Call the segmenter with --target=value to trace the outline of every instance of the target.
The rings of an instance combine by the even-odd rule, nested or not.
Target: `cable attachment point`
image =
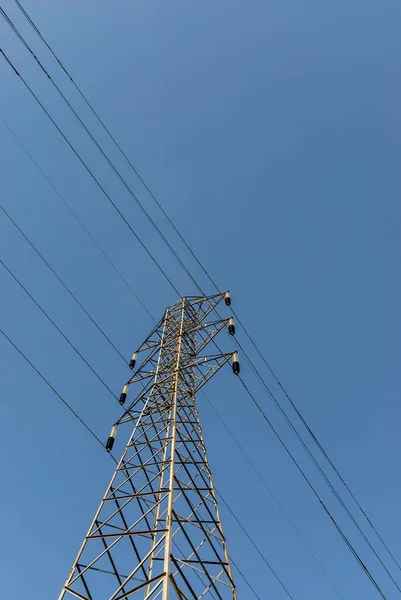
[[[135,366],[137,358],[137,354],[138,353],[134,352],[130,361],[129,366],[130,369],[133,370]]]
[[[240,373],[240,367],[238,353],[239,352],[235,351],[232,356],[232,365],[233,373],[237,375]]]
[[[115,425],[113,425],[110,432],[106,445],[106,449],[108,453],[109,452],[112,450],[114,443],[116,435],[117,429]]]
[[[120,396],[119,402],[122,406],[124,404],[128,393],[128,384],[125,384],[123,387],[122,392]]]

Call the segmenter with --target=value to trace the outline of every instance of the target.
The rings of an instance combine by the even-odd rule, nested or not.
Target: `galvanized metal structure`
[[[123,389],[119,403],[125,403],[134,383],[140,389],[112,430],[106,447],[112,450],[116,428],[125,423],[134,423],[133,431],[60,595],[58,600],[76,598],[83,600],[157,600],[199,600],[205,598],[224,600],[238,600],[233,579],[195,397],[200,388],[227,362],[232,360],[234,373],[239,373],[238,353],[204,355],[203,351],[225,326],[234,334],[233,320],[217,318],[216,306],[223,299],[230,305],[230,295],[226,293],[205,297],[185,297],[166,309],[163,317],[132,358],[130,366],[134,367],[138,356],[140,365]]]

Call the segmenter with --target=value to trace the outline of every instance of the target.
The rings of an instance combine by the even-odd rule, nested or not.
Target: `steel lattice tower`
[[[239,373],[238,353],[204,355],[203,351],[218,333],[228,324],[230,334],[234,333],[233,319],[214,319],[217,304],[223,299],[230,305],[229,292],[208,297],[185,297],[166,309],[163,317],[133,356],[130,366],[134,368],[139,355],[138,367],[123,389],[119,403],[125,403],[130,386],[135,384],[140,390],[111,431],[106,448],[112,450],[117,425],[134,422],[133,431],[87,534],[58,600],[77,598],[83,600],[170,600],[199,600],[204,598],[238,600],[232,574],[195,398],[196,393],[224,364],[231,360],[234,372]]]

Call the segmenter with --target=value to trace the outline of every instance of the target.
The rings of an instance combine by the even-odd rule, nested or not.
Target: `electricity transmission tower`
[[[196,393],[224,364],[231,360],[234,373],[239,374],[238,353],[204,355],[204,349],[225,326],[234,335],[233,319],[217,319],[216,306],[222,299],[230,305],[230,296],[228,292],[207,297],[185,297],[166,309],[163,317],[131,359],[130,367],[134,369],[136,363],[140,364],[123,388],[119,403],[125,404],[132,385],[136,384],[138,391],[110,432],[106,447],[108,451],[112,450],[117,426],[133,422],[133,431],[87,534],[58,600],[77,598],[83,600],[174,600],[199,600],[203,599],[238,600],[223,532],[195,398]]]

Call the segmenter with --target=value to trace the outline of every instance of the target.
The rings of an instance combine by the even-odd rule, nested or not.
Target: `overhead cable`
[[[180,258],[154,220],[149,214],[126,181],[105,152],[101,146],[70,103],[65,95],[39,60],[22,35],[2,8],[0,6],[0,13],[35,60],[43,72],[50,81],[61,97],[97,148],[112,169],[115,174],[124,186],[163,241],[188,276],[199,290],[197,282]],[[113,203],[114,208],[117,210],[117,206]],[[117,212],[122,216],[120,211]]]
[[[95,439],[99,443],[104,447],[104,445],[100,439],[81,417],[78,414],[64,398],[37,368],[28,358],[23,352],[11,339],[5,332],[4,330],[0,328],[0,332],[4,337],[15,349],[24,359],[37,374],[45,383],[51,390],[63,403],[68,409],[79,421],[86,429]]]
[[[219,288],[209,273],[190,246],[186,240],[148,186],[137,170],[87,98],[57,55],[37,27],[31,18],[18,0],[14,0],[20,10],[36,33],[51,53],[61,68],[67,76],[105,131],[134,172],[170,224],[198,265],[207,277],[216,290],[219,291]],[[281,389],[304,426],[307,430],[309,435],[338,477],[356,504],[358,508],[398,568],[401,570],[401,566],[374,525],[361,505],[327,454],[282,384],[263,355],[255,342],[233,309],[234,315],[249,340]],[[200,289],[193,277],[188,273],[195,285]],[[186,266],[182,265],[187,272]]]
[[[24,78],[18,71],[10,59],[0,47],[0,52],[15,74],[19,78],[54,126],[71,149],[80,162],[104,195],[119,215],[149,257],[176,293],[180,297],[180,293],[171,280],[150,251],[140,237],[120,210],[112,198],[107,192],[86,163],[55,121]]]
[[[42,261],[48,268],[60,283],[94,325],[124,362],[126,365],[127,363],[126,359],[95,320],[85,308],[75,295],[59,276],[56,272],[27,236],[3,206],[0,203],[0,209],[19,232]]]
[[[241,377],[239,377],[240,381],[255,405],[286,452],[309,487],[342,538],[362,569],[383,599],[384,600],[388,600],[368,568],[364,563],[351,543],[328,509],[310,480],[304,472],[295,458],[263,410],[261,406]]]
[[[199,290],[203,293],[201,289],[194,278],[190,272],[185,266],[174,250],[168,242],[161,231],[148,214],[141,203],[137,199],[134,194],[132,194],[135,199],[138,203],[143,211],[151,221],[153,225],[161,236],[180,264],[184,269],[191,279],[195,284]],[[95,143],[106,159],[113,168],[116,173],[125,184],[119,173],[112,164],[92,135],[86,127],[78,115],[72,107],[68,101],[56,85],[52,79],[52,82],[56,87],[63,98],[79,120],[87,132]],[[364,535],[363,532],[361,532],[364,537],[370,546],[392,580],[399,590],[401,591],[397,584],[387,569],[384,564],[378,556],[376,552],[373,548],[370,543]],[[20,35],[16,32],[19,36],[28,49],[33,55],[42,69],[51,80],[51,78],[38,60],[29,47]],[[216,284],[215,284],[194,254],[187,244],[186,244],[191,253],[212,282],[215,287],[217,288]],[[51,119],[51,117],[50,116],[38,100],[35,95],[24,80],[23,80],[25,84],[36,99]],[[13,66],[8,58],[4,55],[4,51],[3,54],[6,59],[13,68],[17,75],[21,77],[20,75]],[[66,140],[68,144],[69,142],[61,131],[52,119],[51,120]],[[255,347],[256,347],[252,339],[246,330],[244,329],[245,332]],[[264,381],[256,371],[258,376],[262,382]],[[169,280],[170,283],[176,291],[177,291],[173,284],[172,285],[171,280]],[[114,204],[113,205],[119,213],[121,217],[122,216]],[[268,366],[267,362],[263,359],[266,365]],[[341,479],[345,486],[346,485],[342,478]],[[247,360],[249,361],[249,357],[246,355]],[[297,412],[299,417],[300,415],[299,410]],[[331,465],[334,469],[334,465],[330,462]],[[184,238],[179,234],[182,240]],[[344,506],[345,506],[341,499],[339,498]],[[352,519],[354,517],[349,513]],[[293,430],[296,431],[294,427],[292,426]],[[323,450],[319,443],[320,449]],[[336,473],[340,476],[336,469]],[[367,518],[366,512],[364,515]],[[310,433],[312,432],[308,427]],[[288,394],[285,395],[289,398]],[[11,23],[11,26],[15,29]],[[315,437],[315,441],[318,443]],[[277,377],[276,379],[279,384]],[[72,147],[71,144],[68,145]],[[74,148],[71,149],[75,151]],[[236,319],[240,322],[238,318]],[[250,364],[252,365],[254,369],[254,365]],[[352,497],[356,500],[354,496]],[[163,209],[164,214],[166,214],[164,211]],[[306,425],[306,422],[303,423]],[[160,206],[158,202],[159,208]],[[261,354],[259,350],[259,354]],[[291,400],[291,404],[293,404]],[[326,454],[327,460],[328,458]],[[388,550],[387,545],[386,548]],[[383,541],[380,537],[379,538]],[[295,409],[294,405],[293,406]],[[288,421],[288,417],[287,418]]]
[[[290,599],[294,600],[292,595],[279,577],[275,572],[267,560],[250,535],[244,527],[240,521],[219,491],[215,488],[218,495],[232,516],[251,543],[274,576],[282,588]]]
[[[260,350],[233,309],[233,314],[247,337],[280,388],[289,402],[311,438],[325,459],[331,467],[342,484],[348,492],[358,508],[390,556],[397,567],[401,572],[401,566],[397,560],[381,535],[350,488],[343,478],[335,465],[310,427],[285,388]]]
[[[340,599],[344,600],[343,597],[312,550],[307,543],[294,523],[289,516],[255,465],[236,436],[227,424],[226,421],[208,397],[204,391],[204,395],[208,403],[219,419],[230,436],[245,458],[275,503],[294,531],[329,583]]]
[[[89,170],[85,163],[84,163],[71,144],[51,117],[44,107],[40,102],[27,83],[17,71],[14,66],[2,50],[3,55],[14,71],[21,79],[31,93],[51,120],[66,141],[81,161],[87,170]],[[160,230],[157,226],[152,219],[150,219],[152,223],[155,227],[177,259],[186,271],[187,273],[195,283],[197,285],[195,280],[190,273],[183,264]],[[111,202],[114,207],[123,219],[128,225],[135,236],[141,243],[143,247],[147,250],[144,245],[135,233],[114,203],[110,198],[102,187],[97,180],[90,171],[89,171],[102,190],[106,195]],[[75,111],[68,102],[67,100],[66,100],[71,109],[77,117],[88,133],[91,135],[89,131],[83,123]],[[91,136],[94,141],[103,154],[111,165],[112,165],[107,157],[92,136]],[[167,278],[169,282],[178,294],[179,293],[170,280]],[[140,203],[139,204],[147,216],[148,214]],[[118,176],[119,174],[117,170],[113,167]],[[156,261],[154,261],[159,268],[161,268]],[[66,99],[62,93],[60,92],[65,100]],[[43,68],[38,60],[39,65]],[[46,71],[45,72],[49,78],[50,78]],[[152,258],[153,259],[152,255],[150,255]],[[120,179],[122,179],[120,175]],[[36,61],[37,60],[35,56]]]
[[[264,389],[268,394],[279,411],[311,460],[321,475],[336,499],[347,514],[387,574],[397,589],[401,592],[400,587],[377,552],[353,515],[337,491],[316,459],[283,409],[275,396],[260,374],[253,362],[246,352],[242,345],[236,340],[238,346],[244,354],[250,364],[252,369],[262,384]],[[256,403],[254,396],[244,382],[241,377],[239,378],[253,402]],[[220,354],[222,351],[215,339],[212,342]],[[326,511],[336,526],[337,524],[330,514]],[[271,425],[267,417],[264,415],[267,423]],[[263,415],[263,411],[259,404],[257,404],[261,411]],[[275,433],[276,431],[273,427]],[[313,491],[314,489],[311,485]]]
[[[76,347],[63,332],[60,328],[30,293],[27,289],[12,271],[5,263],[0,257],[0,263],[3,267],[27,295],[37,307],[53,326],[69,345],[107,390],[114,398],[118,400],[118,398],[107,384],[91,365],[88,361]]]
[[[0,120],[10,133],[23,151],[41,174],[71,214],[99,251],[107,261],[136,300],[152,320],[155,321],[155,317],[150,313],[146,306],[126,279],[104,251],[74,210],[71,207],[52,182],[24,145],[20,139],[0,114]]]
[[[248,355],[248,360],[257,376],[276,407],[300,443],[306,453],[315,466],[332,493],[353,523],[375,556],[386,573],[401,594],[401,589],[391,573],[352,513],[334,486],[297,430],[280,404],[270,388],[262,377],[252,361]],[[246,387],[248,394],[254,399],[248,388]],[[245,352],[241,345],[237,345]]]
[[[133,164],[118,142],[81,89],[63,63],[56,54],[51,47],[21,4],[18,0],[14,0],[26,19],[53,56],[59,65],[73,85],[92,113],[96,118],[108,136],[112,141],[142,184],[165,217],[171,226],[188,250],[199,266],[217,290],[219,289],[193,251],[170,217]]]
[[[241,577],[245,582],[253,594],[258,600],[262,600],[248,580],[233,559],[231,555],[229,556],[230,560],[230,561]]]

